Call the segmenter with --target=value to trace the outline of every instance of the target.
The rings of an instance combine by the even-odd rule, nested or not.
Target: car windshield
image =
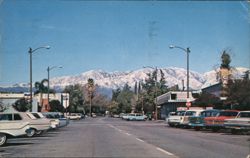
[[[238,112],[227,111],[223,111],[221,112],[220,112],[216,115],[219,116],[237,116]]]
[[[250,118],[250,112],[243,112],[239,113],[239,116],[237,117],[246,118]]]
[[[32,113],[32,115],[39,119],[40,118],[42,118],[36,113]]]
[[[185,114],[185,116],[194,116],[196,113],[196,111],[187,111]]]

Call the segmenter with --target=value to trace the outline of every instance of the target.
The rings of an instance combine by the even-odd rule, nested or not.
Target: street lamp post
[[[44,48],[46,49],[50,49],[50,46],[41,46],[43,47],[39,47],[33,50],[34,49],[30,48],[29,49],[28,53],[30,54],[30,105],[32,106],[33,99],[32,96],[32,55],[36,50]]]
[[[55,68],[64,68],[61,66],[51,66],[53,67],[49,67],[47,68],[48,76],[48,91],[47,93],[48,97],[47,95],[48,102],[48,106],[49,104],[49,95],[50,91],[49,93],[50,87],[50,70],[54,69]]]
[[[178,46],[170,45],[169,47],[170,49],[177,48],[183,50],[185,53],[186,51],[187,57],[187,101],[189,98],[189,53],[191,52],[189,47],[185,48],[187,49]]]

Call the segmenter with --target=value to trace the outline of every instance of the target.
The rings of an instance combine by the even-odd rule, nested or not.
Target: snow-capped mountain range
[[[58,77],[50,79],[50,87],[57,89],[63,89],[66,85],[82,84],[86,84],[89,78],[93,78],[96,84],[103,89],[108,89],[110,90],[123,87],[126,83],[130,86],[134,88],[135,82],[143,81],[147,78],[147,74],[153,72],[154,70],[150,68],[144,68],[137,70],[133,71],[121,72],[108,72],[101,70],[94,70],[88,71],[78,75]],[[207,86],[212,85],[218,82],[216,78],[216,69],[202,74],[194,71],[190,71],[189,85],[191,89],[198,90]],[[184,80],[185,84],[184,86],[186,87],[186,69],[173,67],[167,68],[160,68],[164,74],[167,83],[166,84],[170,87],[178,84],[181,89],[182,86],[182,80]],[[234,78],[241,78],[245,71],[250,70],[246,68],[239,67],[234,69],[233,74]],[[19,83],[21,84],[16,84],[10,87],[8,87],[9,89],[14,88],[18,88],[24,90],[30,86],[26,83]],[[160,79],[160,71],[158,71],[158,79]],[[0,90],[2,89],[4,88],[0,88]]]

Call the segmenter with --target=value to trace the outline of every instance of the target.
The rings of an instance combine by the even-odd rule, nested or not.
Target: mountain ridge
[[[105,88],[110,90],[119,88],[123,87],[127,83],[130,87],[134,87],[135,82],[144,81],[147,77],[147,73],[151,73],[155,70],[151,68],[143,68],[138,70],[128,71],[121,71],[107,72],[101,69],[97,70],[92,70],[81,73],[77,75],[64,76],[51,78],[50,81],[50,87],[55,89],[59,91],[63,89],[65,86],[77,84],[86,84],[89,78],[93,78],[96,84],[105,89]],[[189,84],[191,89],[198,90],[204,87],[217,83],[216,76],[216,72],[217,70],[213,70],[206,72],[202,74],[191,70],[190,73]],[[164,74],[166,81],[166,85],[170,87],[178,84],[181,89],[182,86],[182,80],[184,80],[186,88],[186,69],[182,68],[172,67],[166,68],[160,68]],[[4,89],[8,89],[8,91],[14,90],[15,88],[24,91],[26,87],[28,92],[29,83],[20,83],[7,87],[0,87],[0,91],[3,91]],[[239,67],[234,69],[234,78],[239,78],[243,75],[245,71],[250,70],[247,68]],[[160,70],[157,74],[158,80],[160,77]]]

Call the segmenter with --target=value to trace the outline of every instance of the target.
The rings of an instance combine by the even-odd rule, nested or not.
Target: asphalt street
[[[189,129],[170,128],[163,122],[147,121],[143,122],[135,121],[136,122],[125,121],[118,118],[96,117],[98,118],[88,118],[84,120],[76,121],[71,121],[68,126],[33,138],[21,138],[9,139],[8,144],[4,147],[0,147],[0,156],[3,157],[112,157],[117,158],[134,157],[153,158],[160,157],[173,158],[175,157],[186,158],[246,158],[250,151],[250,140],[249,135],[232,135],[229,133],[213,133],[209,131],[196,131]]]

